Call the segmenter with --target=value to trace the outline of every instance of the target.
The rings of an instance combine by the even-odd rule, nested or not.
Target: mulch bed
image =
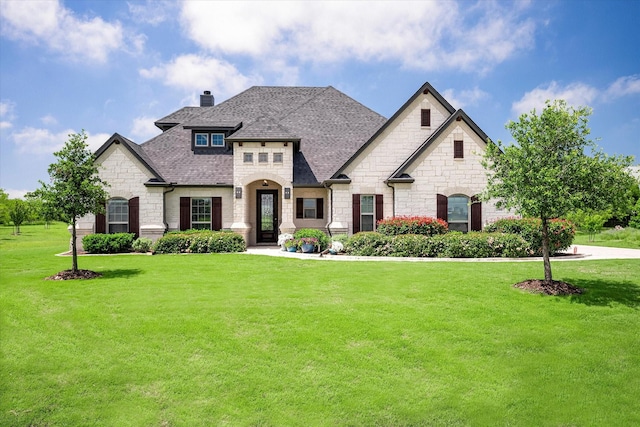
[[[75,273],[71,270],[64,270],[52,276],[46,277],[45,280],[63,280],[86,279],[91,279],[103,276],[102,274],[89,270],[77,270]]]
[[[569,295],[582,294],[583,290],[575,286],[565,282],[553,280],[550,283],[540,279],[530,279],[513,285],[516,288],[524,290],[533,293],[539,293],[549,295]]]

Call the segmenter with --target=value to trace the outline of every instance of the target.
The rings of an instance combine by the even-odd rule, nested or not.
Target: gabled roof
[[[453,124],[458,121],[464,121],[484,142],[489,142],[489,138],[462,109],[460,109],[443,122],[436,131],[429,136],[418,148],[390,177],[386,182],[413,182],[413,178],[405,171],[420,157],[422,153],[426,150]]]
[[[233,155],[229,148],[211,149],[202,154],[195,154],[191,149],[191,137],[192,129],[234,128],[226,139],[250,141],[299,141],[299,149],[294,155],[294,183],[298,185],[318,185],[329,177],[383,125],[386,119],[333,87],[279,87],[255,86],[217,105],[210,107],[187,107],[167,116],[155,123],[166,127],[165,131],[140,146],[165,180],[183,185],[233,185]]]
[[[409,107],[415,100],[415,99],[424,94],[432,94],[440,104],[444,106],[447,111],[452,115],[456,110],[452,105],[433,88],[430,83],[426,82],[422,87],[415,92],[413,96],[409,98],[385,124],[377,130],[378,131],[350,157],[331,177],[332,180],[343,174],[346,168],[381,134],[401,115],[403,111]]]
[[[147,155],[141,148],[139,145],[115,132],[94,154],[95,158],[97,159],[113,144],[120,144],[131,152],[134,156],[154,177],[153,181],[160,182],[164,182],[164,180],[160,174],[156,170],[152,162]]]

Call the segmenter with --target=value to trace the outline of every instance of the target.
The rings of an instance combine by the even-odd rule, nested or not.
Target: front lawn
[[[542,262],[329,262],[235,254],[171,255],[128,255],[80,257],[78,267],[103,272],[103,278],[87,281],[46,281],[42,278],[71,267],[71,258],[52,256],[67,249],[68,233],[60,224],[47,231],[40,226],[24,226],[22,236],[12,236],[10,228],[0,228],[0,425],[17,426],[335,425],[535,425],[640,425],[640,260],[580,261],[553,261],[554,277],[586,289],[586,294],[569,297],[546,297],[515,291],[510,284],[542,276]]]
[[[640,230],[631,227],[627,227],[621,230],[611,229],[607,229],[595,235],[593,241],[589,240],[589,234],[582,232],[577,232],[573,244],[578,245],[585,245],[611,247],[636,249],[640,249]]]

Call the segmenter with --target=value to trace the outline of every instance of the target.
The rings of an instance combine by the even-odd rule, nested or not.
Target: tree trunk
[[[550,284],[552,280],[552,276],[550,260],[549,236],[548,221],[546,218],[542,218],[542,251],[544,267],[544,281],[548,284]]]
[[[72,270],[74,273],[78,271],[77,258],[76,236],[76,219],[74,215],[72,222]]]

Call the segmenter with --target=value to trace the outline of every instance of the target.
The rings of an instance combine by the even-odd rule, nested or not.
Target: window
[[[273,162],[276,163],[282,163],[283,161],[283,154],[281,153],[273,153]]]
[[[360,231],[374,231],[375,224],[374,197],[373,195],[361,195],[360,206],[360,210],[361,222]]]
[[[209,134],[205,133],[196,133],[195,136],[195,146],[198,147],[208,147],[208,138]]]
[[[301,219],[322,219],[324,214],[324,198],[296,198],[296,218]]]
[[[468,228],[469,220],[469,197],[462,195],[455,195],[448,197],[447,206],[447,221],[449,225],[449,230],[466,232],[470,229]]]
[[[422,109],[421,112],[421,126],[427,127],[431,127],[431,122],[430,109]]]
[[[211,146],[213,147],[217,147],[224,146],[224,134],[211,134]]]
[[[268,153],[259,153],[258,159],[259,163],[267,163],[268,161]]]
[[[244,163],[253,163],[253,153],[247,152],[245,153],[244,154],[243,159]]]
[[[211,229],[211,198],[191,198],[191,228],[198,229]]]
[[[454,141],[454,158],[459,159],[465,158],[464,157],[464,145],[462,140],[458,140]]]
[[[128,200],[123,199],[112,199],[108,201],[107,208],[107,233],[124,233],[128,232],[129,210]]]

